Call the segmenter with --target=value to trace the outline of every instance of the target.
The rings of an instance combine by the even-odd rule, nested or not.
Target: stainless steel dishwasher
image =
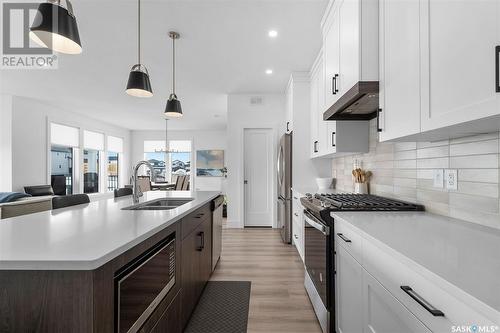
[[[222,247],[222,230],[223,212],[223,208],[224,196],[221,195],[212,201],[211,205],[213,217],[212,215],[212,271],[214,270],[218,262],[221,255]]]

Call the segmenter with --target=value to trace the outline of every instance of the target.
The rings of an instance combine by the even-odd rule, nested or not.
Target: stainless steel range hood
[[[323,115],[323,120],[369,120],[376,117],[379,106],[379,81],[359,81],[333,104]]]

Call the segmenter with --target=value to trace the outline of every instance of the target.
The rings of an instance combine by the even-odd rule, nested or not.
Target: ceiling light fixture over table
[[[175,93],[175,40],[180,38],[179,33],[173,31],[169,31],[169,36],[172,40],[172,50],[173,54],[172,67],[173,68],[172,73],[172,92],[167,102],[166,108],[164,113],[166,117],[173,118],[179,118],[183,116],[181,104],[177,97]]]
[[[47,0],[47,2],[39,4],[39,6],[29,33],[30,38],[39,45],[53,50],[57,52],[68,54],[78,54],[83,53],[76,20],[70,0],[64,0],[65,6],[61,5],[61,0]]]
[[[141,0],[138,0],[138,63],[133,66],[130,72],[129,77],[127,84],[126,93],[132,96],[139,97],[152,97],[153,93],[147,68],[141,63]]]

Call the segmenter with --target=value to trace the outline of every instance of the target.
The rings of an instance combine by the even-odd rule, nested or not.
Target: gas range
[[[320,324],[324,333],[335,333],[335,315],[335,226],[334,219],[329,215],[333,211],[382,211],[386,212],[393,211],[424,211],[424,206],[403,201],[365,194],[343,194],[339,193],[329,194],[308,194],[300,199],[304,209],[304,239],[306,272],[304,284]]]
[[[329,213],[332,211],[424,211],[424,206],[403,201],[367,194],[349,194],[345,193],[339,194],[317,194],[313,195],[308,193],[305,197],[301,198],[302,205],[310,212],[316,216],[327,222],[330,218]]]

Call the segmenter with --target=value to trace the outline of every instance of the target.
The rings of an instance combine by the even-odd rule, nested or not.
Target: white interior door
[[[246,227],[251,226],[257,226],[272,227],[272,207],[274,203],[272,181],[274,165],[273,158],[272,129],[244,129],[244,189],[245,217],[244,224]]]

